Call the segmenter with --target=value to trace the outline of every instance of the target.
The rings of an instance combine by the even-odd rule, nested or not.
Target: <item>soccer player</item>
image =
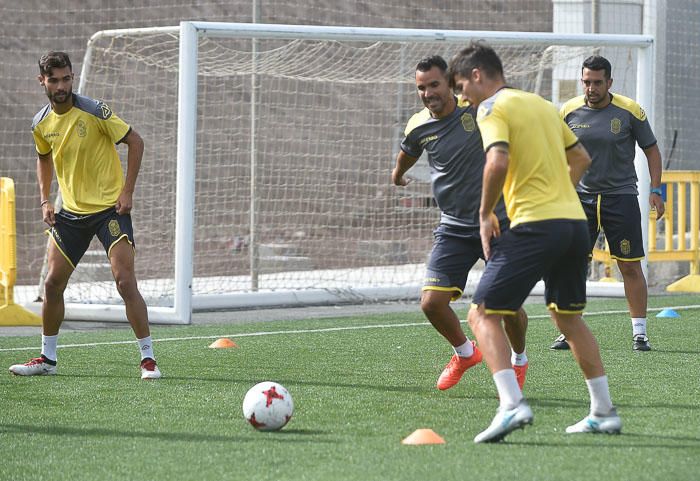
[[[426,108],[410,117],[392,175],[393,184],[404,187],[409,181],[403,176],[416,162],[423,152],[427,151],[431,172],[433,194],[441,213],[440,223],[434,232],[434,242],[427,269],[420,307],[433,326],[453,346],[454,354],[437,381],[438,390],[446,390],[457,384],[466,370],[482,361],[482,354],[473,342],[466,337],[459,320],[449,303],[462,295],[469,271],[479,258],[484,258],[479,235],[478,209],[481,192],[481,182],[484,160],[481,138],[474,118],[475,109],[467,103],[462,104],[452,93],[446,76],[447,64],[443,58],[436,55],[421,60],[416,67],[415,80],[418,94]],[[513,347],[512,360],[521,389],[524,383],[528,364],[525,348],[526,313],[521,309],[513,314],[507,330]],[[499,229],[507,230],[508,223],[503,202],[498,202]]]
[[[469,322],[493,376],[500,397],[500,406],[490,426],[474,438],[475,443],[500,441],[512,431],[533,422],[533,413],[523,396],[510,363],[508,344],[501,322],[502,314],[515,312],[523,303],[538,280],[543,277],[545,284],[545,300],[555,324],[570,341],[573,354],[584,374],[591,398],[590,414],[581,421],[567,428],[566,433],[595,432],[618,433],[621,429],[621,422],[612,404],[607,380],[596,340],[581,317],[586,301],[585,286],[589,247],[585,214],[573,188],[592,161],[573,133],[559,117],[555,107],[537,95],[506,87],[501,60],[490,47],[476,42],[453,57],[448,75],[453,87],[478,108],[477,118],[486,154],[480,210],[481,241],[488,262],[474,296],[469,315]],[[512,227],[503,233],[496,244],[492,241],[499,236],[498,222],[494,211],[502,192]]]
[[[602,228],[608,241],[611,257],[615,259],[622,275],[632,324],[633,350],[647,351],[651,349],[647,333],[647,284],[640,262],[644,257],[640,208],[638,200],[637,179],[634,162],[637,143],[646,155],[651,181],[649,204],[656,212],[657,220],[664,214],[665,208],[661,188],[662,163],[660,151],[644,110],[632,99],[609,92],[613,82],[610,62],[602,56],[594,55],[583,61],[581,81],[585,94],[572,99],[562,106],[560,114],[592,157],[592,166],[583,176],[576,188],[588,220],[588,231],[593,246]],[[562,333],[552,345],[551,349],[569,349],[566,339]]]
[[[40,58],[38,79],[50,102],[33,118],[32,131],[38,156],[37,173],[43,219],[49,226],[48,268],[42,311],[43,334],[41,356],[26,363],[10,366],[10,372],[17,375],[54,375],[57,371],[57,337],[64,315],[64,292],[70,277],[95,235],[100,239],[107,253],[118,291],[125,303],[127,317],[138,340],[141,354],[141,378],[158,379],[161,374],[154,357],[145,303],[137,287],[134,269],[134,241],[130,213],[133,203],[132,197],[145,145],[138,133],[113,113],[106,104],[72,92],[74,76],[69,56],[62,52],[50,52]],[[57,213],[49,199],[54,168],[63,199],[63,208]],[[128,145],[126,180],[115,145],[122,142]]]

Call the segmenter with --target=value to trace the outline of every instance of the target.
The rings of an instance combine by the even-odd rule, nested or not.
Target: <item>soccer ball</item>
[[[285,426],[292,417],[294,406],[292,398],[287,389],[275,382],[266,381],[257,384],[250,389],[246,394],[243,401],[243,413],[245,418],[254,428],[264,431],[273,431],[278,430]]]

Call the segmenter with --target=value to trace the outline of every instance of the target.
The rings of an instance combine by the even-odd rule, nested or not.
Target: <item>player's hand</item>
[[[412,180],[413,179],[407,178],[406,178],[395,169],[392,172],[392,181],[394,185],[399,186],[405,186],[409,184]]]
[[[650,194],[650,205],[652,209],[656,210],[656,220],[660,219],[665,213],[665,204],[661,196],[654,194]]]
[[[54,226],[55,222],[55,208],[51,202],[47,202],[41,206],[42,210],[42,216],[43,220],[46,224],[50,226]]]
[[[490,247],[491,239],[500,236],[500,225],[498,219],[492,211],[488,216],[484,218],[482,216],[480,223],[480,234],[485,260],[489,260],[491,252]]]
[[[132,194],[128,192],[122,191],[116,203],[115,208],[116,212],[120,215],[128,214],[132,211],[133,203]]]

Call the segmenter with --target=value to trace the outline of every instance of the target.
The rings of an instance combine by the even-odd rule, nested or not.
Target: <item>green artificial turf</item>
[[[565,435],[564,428],[588,414],[588,392],[571,353],[548,350],[557,333],[540,304],[525,306],[531,317],[528,339],[529,370],[525,392],[535,415],[534,426],[510,434],[502,444],[475,445],[472,438],[489,424],[497,407],[496,391],[485,364],[471,369],[457,386],[443,393],[435,389],[436,378],[453,352],[419,312],[364,317],[206,326],[154,327],[155,350],[164,378],[149,382],[140,380],[136,343],[110,343],[134,339],[127,328],[61,334],[59,352],[58,376],[20,377],[0,373],[0,444],[4,453],[0,468],[0,480],[248,480],[628,480],[697,480],[700,460],[700,308],[682,307],[700,304],[697,296],[659,296],[650,299],[650,307],[676,307],[680,318],[655,318],[656,310],[649,310],[649,331],[653,352],[632,352],[631,327],[624,300],[590,300],[586,318],[598,339],[610,381],[612,396],[624,423],[622,435]],[[281,432],[257,432],[242,418],[241,403],[248,388],[263,380],[275,380],[289,389],[295,401],[295,416]],[[37,337],[0,337],[1,369],[39,354]],[[447,440],[445,445],[405,446],[400,441],[418,428],[430,428]],[[238,348],[209,350],[208,345],[219,336],[232,337]]]

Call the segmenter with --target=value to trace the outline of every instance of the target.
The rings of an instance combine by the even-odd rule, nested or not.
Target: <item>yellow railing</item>
[[[13,180],[5,177],[0,177],[0,325],[41,325],[41,319],[36,315],[15,304],[13,295],[16,278],[17,259],[16,250],[15,190]]]
[[[650,214],[648,229],[648,262],[690,262],[690,270],[688,275],[667,286],[667,291],[694,292],[700,292],[700,246],[699,242],[700,228],[700,171],[667,171],[662,174],[662,182],[666,189],[666,211],[661,222],[656,220],[655,211]],[[603,263],[610,268],[612,264],[612,260],[607,249],[593,249],[593,259]],[[659,250],[657,243],[659,238],[664,238],[663,247]]]

